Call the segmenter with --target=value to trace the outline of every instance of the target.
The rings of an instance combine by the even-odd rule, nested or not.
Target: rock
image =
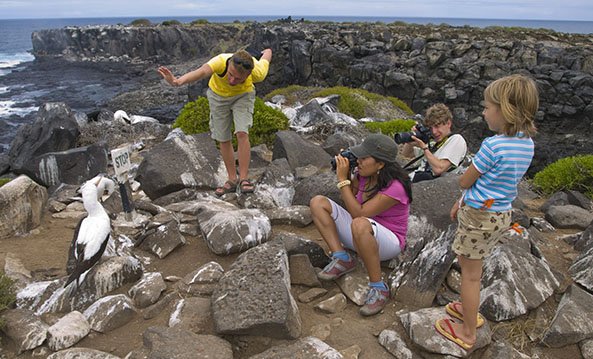
[[[177,326],[181,328],[197,334],[214,334],[213,321],[212,323],[211,304],[209,298],[189,297],[191,298],[182,299],[178,300],[173,311],[170,316],[169,321],[169,327],[173,327]]]
[[[47,337],[47,333],[49,326],[42,321],[39,317],[35,315],[32,311],[24,309],[9,309],[2,313],[1,318],[4,323],[2,330],[17,346],[19,354],[25,351],[34,349],[43,344]]]
[[[589,198],[583,194],[577,191],[576,191],[568,190],[570,191],[566,191],[567,197],[569,204],[575,205],[589,211],[593,210],[593,201]]]
[[[260,210],[254,209],[242,209],[244,210],[225,211],[221,212],[219,211],[205,210],[198,214],[198,221],[205,240],[208,246],[212,252],[218,255],[226,255],[243,251],[268,241],[271,231],[271,225],[269,220]]]
[[[569,273],[575,282],[581,285],[588,290],[593,292],[593,272],[591,269],[593,265],[593,242],[589,241],[589,245],[588,249],[584,250],[569,268]]]
[[[319,168],[329,168],[331,158],[321,147],[310,142],[304,139],[295,132],[291,131],[280,131],[276,133],[276,139],[273,148],[273,160],[281,158],[286,158],[292,170],[296,168],[305,166],[311,164]]]
[[[165,358],[188,359],[202,358],[225,359],[233,359],[233,354],[231,344],[225,340],[213,335],[199,335],[178,327],[169,328],[159,327],[150,327],[143,333],[143,341],[145,350],[148,354],[140,357],[155,358]]]
[[[43,211],[48,199],[48,195],[46,189],[32,181],[29,177],[22,175],[12,180],[0,188],[0,239],[14,235],[23,235],[40,225]]]
[[[530,250],[524,250],[511,240],[508,244],[497,245],[483,263],[481,302],[480,311],[486,318],[496,321],[510,320],[522,315],[539,306],[554,293],[560,284],[550,267],[544,258],[539,258],[533,255]],[[525,230],[521,239],[516,242],[529,242],[529,233]]]
[[[48,356],[47,355],[47,359],[77,359],[81,358],[88,359],[121,359],[114,355],[108,353],[93,349],[85,348],[71,348],[69,349],[61,350]]]
[[[593,337],[593,314],[590,309],[593,304],[593,295],[581,289],[577,285],[572,285],[562,298],[559,305],[555,316],[549,328],[543,336],[542,343],[551,347],[558,348],[577,343],[585,339]]]
[[[291,339],[298,338],[301,332],[301,321],[299,311],[291,292],[287,253],[282,244],[278,242],[271,242],[260,245],[245,252],[240,255],[221,279],[218,286],[212,295],[212,309],[216,332],[223,334],[243,334]]]
[[[359,259],[359,264],[355,270],[342,276],[335,281],[344,295],[358,306],[363,306],[369,289],[368,282],[369,282],[368,273]],[[382,278],[384,274],[382,271]]]
[[[11,145],[9,155],[10,167],[16,174],[21,174],[22,169],[26,167],[29,162],[37,157],[50,152],[57,152],[69,150],[74,147],[80,133],[79,127],[71,110],[65,103],[59,102],[55,103],[46,103],[40,106],[35,122],[21,127]]]
[[[339,293],[315,305],[315,308],[320,310],[321,312],[331,314],[339,313],[345,309],[347,304],[347,300],[343,293]]]
[[[131,321],[137,313],[137,311],[130,298],[122,294],[107,296],[98,300],[86,309],[83,314],[88,321],[92,329],[97,332],[106,333],[122,326]]]
[[[579,344],[581,352],[582,355],[584,359],[593,359],[593,339],[588,339],[580,342]]]
[[[556,230],[555,229],[548,221],[543,218],[538,217],[534,217],[532,218],[531,219],[531,225],[535,228],[541,232],[553,232]]]
[[[67,314],[56,322],[55,324],[48,328],[48,347],[54,351],[65,349],[75,344],[87,335],[90,331],[90,326],[83,314],[77,311],[74,311]]]
[[[280,208],[276,208],[268,209],[264,210],[265,215],[269,218],[272,225],[293,225],[299,227],[305,227],[312,223],[312,220],[310,208],[307,206],[298,205],[294,206]]]
[[[313,301],[323,296],[329,292],[326,289],[322,288],[312,288],[301,294],[298,297],[299,301],[303,303],[308,303]]]
[[[318,324],[312,327],[311,330],[311,336],[315,337],[323,341],[327,339],[331,334],[331,325],[328,323],[324,323],[322,324]]]
[[[408,335],[414,343],[424,350],[429,352],[457,357],[466,357],[468,353],[456,344],[440,335],[434,328],[434,323],[438,320],[443,318],[445,311],[444,307],[430,308],[421,309],[417,311],[400,314],[399,317]],[[477,340],[471,351],[487,346],[491,341],[489,324],[487,322],[477,330]]]
[[[585,229],[593,220],[593,213],[590,211],[574,205],[567,205],[563,206],[553,206],[549,207],[544,217],[556,228],[570,228]]]
[[[4,258],[5,263],[4,270],[4,274],[13,281],[13,284],[16,290],[19,291],[25,288],[32,280],[32,276],[30,271],[25,268],[21,260],[12,253],[8,252]]]
[[[566,192],[560,191],[562,192],[557,192],[551,195],[546,201],[540,208],[540,211],[545,213],[552,206],[562,206],[570,204],[568,200],[568,196]]]
[[[321,287],[321,284],[318,279],[315,271],[310,261],[308,256],[305,254],[296,254],[289,257],[289,268],[291,284],[294,285],[303,285],[311,287]]]
[[[144,309],[143,314],[143,319],[147,320],[151,319],[159,315],[174,299],[178,297],[178,293],[169,293],[164,296],[157,302],[151,306]]]
[[[283,244],[289,256],[297,254],[306,254],[313,267],[323,268],[330,262],[330,258],[325,253],[322,247],[314,241],[304,238],[290,232],[278,231],[275,235],[273,241],[278,241]]]
[[[213,292],[224,274],[224,270],[221,265],[216,262],[211,261],[203,265],[194,271],[183,277],[176,285],[179,292],[193,296],[210,296]]]
[[[418,359],[421,357],[410,350],[405,342],[397,332],[393,330],[385,329],[380,334],[378,339],[380,344],[390,353],[396,358],[407,359]]]
[[[175,221],[171,221],[162,225],[161,225],[146,232],[142,237],[137,239],[137,246],[156,255],[161,259],[168,255],[177,248],[187,243],[186,241],[179,231],[179,224]]]
[[[420,217],[426,217],[426,221],[439,230],[444,231],[451,225],[450,212],[452,205],[461,197],[461,191],[458,184],[459,176],[457,175],[449,174],[432,180],[419,182],[412,184],[413,199],[410,209],[410,214]]]
[[[58,152],[47,152],[30,159],[19,169],[18,173],[22,173],[27,175],[40,184],[47,187],[57,185],[61,183],[74,184],[80,184],[93,177],[98,173],[103,173],[107,172],[108,157],[108,149],[105,141],[87,146],[70,149]]]
[[[275,346],[263,352],[250,357],[250,359],[280,359],[284,358],[305,359],[339,359],[343,358],[339,352],[319,339],[314,337],[305,337],[292,343]]]
[[[295,192],[292,205],[303,205],[308,206],[312,198],[316,195],[323,195],[331,199],[338,204],[343,205],[343,201],[341,199],[339,191],[336,186],[337,180],[334,172],[323,172],[303,179],[295,185]]]
[[[186,188],[215,189],[217,185],[224,183],[226,179],[226,171],[219,152],[207,133],[197,135],[176,137],[164,141],[150,149],[144,156],[143,160],[138,169],[136,180],[141,183],[141,189],[153,200],[160,197]]]

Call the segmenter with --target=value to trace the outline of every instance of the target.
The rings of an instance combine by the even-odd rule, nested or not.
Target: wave
[[[34,61],[34,56],[26,52],[10,54],[0,53],[0,74],[5,74],[9,72],[9,70],[15,67],[24,62]]]
[[[15,115],[21,117],[23,117],[32,112],[38,110],[39,106],[16,107],[13,105],[17,105],[17,102],[9,100],[7,101],[0,101],[0,121],[4,117],[9,117],[7,116]]]

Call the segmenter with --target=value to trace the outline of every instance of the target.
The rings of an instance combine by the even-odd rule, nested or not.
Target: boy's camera
[[[413,141],[412,136],[416,137],[425,143],[428,143],[432,135],[430,128],[420,123],[416,125],[416,130],[407,132],[399,133],[395,133],[394,139],[397,144],[407,143]]]
[[[348,149],[349,150],[345,150],[340,153],[341,156],[346,158],[350,161],[349,162],[350,171],[354,170],[354,169],[357,165],[357,157]],[[333,171],[336,171],[337,166],[335,158],[331,158],[331,167]]]

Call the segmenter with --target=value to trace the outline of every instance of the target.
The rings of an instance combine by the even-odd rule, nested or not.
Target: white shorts
[[[396,234],[374,220],[369,218],[366,218],[370,223],[373,230],[373,234],[377,242],[379,251],[379,256],[381,261],[389,260],[401,253],[400,242]],[[347,210],[340,206],[331,199],[327,198],[331,205],[332,209],[331,216],[335,223],[340,241],[344,247],[356,251],[356,249],[353,242],[351,225],[353,220],[351,215]]]

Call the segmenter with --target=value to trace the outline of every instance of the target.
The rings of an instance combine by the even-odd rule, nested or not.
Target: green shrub
[[[209,21],[206,19],[196,19],[191,22],[190,25],[194,26],[197,25],[204,25],[209,24]]]
[[[142,26],[151,26],[152,24],[150,20],[143,18],[139,18],[141,19],[136,19],[131,22],[130,25],[133,26],[141,27]]]
[[[10,182],[11,179],[9,178],[0,178],[0,187],[1,187],[7,183]]]
[[[578,155],[580,156],[569,157],[561,159],[547,166],[535,175],[533,181],[534,185],[547,194],[551,194],[563,190],[575,190],[584,193],[591,198],[593,198],[593,155]]]
[[[358,119],[367,116],[378,102],[388,100],[392,104],[408,114],[413,115],[414,113],[405,103],[398,99],[393,97],[387,97],[360,89],[355,89],[339,86],[321,90],[313,94],[313,97],[324,97],[335,94],[339,95],[340,99],[338,103],[338,110],[343,113]]]
[[[172,19],[174,20],[166,20],[161,23],[161,25],[166,26],[181,25],[182,23],[180,21],[176,20]]]
[[[363,125],[371,132],[379,132],[388,136],[392,136],[396,133],[405,132],[412,130],[410,129],[417,123],[413,120],[409,119],[396,119],[391,121],[379,122],[368,122]]]
[[[284,130],[288,129],[288,119],[282,112],[266,105],[261,99],[256,97],[254,106],[253,125],[249,132],[249,138],[252,146],[264,144],[271,148],[275,139],[275,133],[280,130]],[[209,106],[206,98],[201,97],[196,100],[185,105],[173,125],[173,128],[181,128],[185,134],[190,134],[203,133],[209,131]],[[234,145],[236,140],[233,138]]]
[[[11,306],[16,300],[16,295],[13,281],[3,273],[0,273],[0,313]],[[0,329],[4,324],[0,319]]]

